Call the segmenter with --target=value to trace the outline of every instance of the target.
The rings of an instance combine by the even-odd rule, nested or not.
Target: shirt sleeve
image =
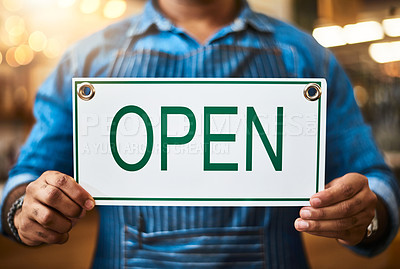
[[[9,193],[16,187],[21,184],[28,183],[36,179],[44,172],[48,170],[55,170],[72,176],[73,172],[72,111],[72,89],[73,65],[70,57],[66,54],[62,59],[57,67],[40,88],[37,94],[34,107],[34,114],[36,121],[28,138],[21,149],[19,157],[16,164],[9,174],[9,178],[4,187],[1,202],[1,208],[3,211],[4,202]],[[3,227],[0,226],[2,233],[4,233]]]
[[[355,252],[361,255],[372,257],[378,254],[385,250],[396,236],[399,225],[398,203],[397,198],[398,194],[390,187],[384,182],[389,179],[383,180],[372,175],[367,175],[369,183],[371,189],[385,204],[390,216],[390,219],[388,224],[389,228],[389,233],[386,237],[381,239],[379,243],[375,245],[372,249],[361,244],[357,246],[350,248]]]
[[[356,172],[364,175],[368,178],[370,187],[373,192],[382,199],[385,204],[389,214],[389,230],[386,237],[373,246],[365,247],[360,245],[350,248],[357,253],[368,256],[373,256],[378,254],[387,248],[396,235],[399,227],[399,219],[398,210],[400,202],[400,194],[398,184],[396,179],[386,164],[374,140],[372,133],[371,128],[364,123],[361,113],[355,101],[351,83],[343,70],[336,61],[331,52],[327,53],[328,60],[326,61],[328,74],[327,73],[328,93],[327,126],[326,165],[326,180],[328,182],[335,178],[340,177],[349,172]]]

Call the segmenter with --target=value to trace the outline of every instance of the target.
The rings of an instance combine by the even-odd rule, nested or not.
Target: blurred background
[[[383,152],[388,163],[400,179],[400,0],[248,0],[253,9],[292,23],[313,35],[320,44],[331,49],[345,69],[353,82],[355,95],[366,121],[371,125],[378,144]],[[0,0],[0,190],[6,179],[8,171],[18,156],[18,149],[25,139],[33,123],[32,108],[37,89],[57,63],[61,55],[71,44],[89,34],[125,17],[138,13],[142,10],[145,0]],[[44,247],[32,250],[17,245],[4,238],[0,238],[0,268],[21,268],[28,265],[32,268],[88,268],[93,254],[97,224],[97,215],[94,211],[71,233],[70,241],[64,246]],[[312,268],[400,268],[400,238],[397,238],[390,248],[378,257],[371,259],[361,258],[341,247],[333,240],[305,236],[305,243]]]

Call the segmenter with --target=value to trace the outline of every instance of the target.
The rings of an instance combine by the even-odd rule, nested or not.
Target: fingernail
[[[316,206],[317,207],[321,205],[322,201],[318,198],[314,198],[310,200],[310,204],[314,207]]]
[[[299,229],[305,229],[309,228],[309,223],[305,221],[301,220],[296,222],[296,227]]]
[[[307,210],[301,210],[300,215],[302,218],[310,218],[311,216],[311,211]]]
[[[86,201],[84,205],[87,210],[91,210],[94,206],[94,202],[90,199],[86,200]]]

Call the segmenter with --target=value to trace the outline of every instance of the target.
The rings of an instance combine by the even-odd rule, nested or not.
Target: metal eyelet
[[[321,97],[322,93],[321,86],[315,83],[309,83],[311,84],[307,84],[303,92],[306,99],[310,101],[315,101],[317,100]]]
[[[83,83],[79,88],[77,93],[80,98],[85,101],[89,101],[90,100],[94,97],[95,93],[95,89],[93,85],[89,83]]]

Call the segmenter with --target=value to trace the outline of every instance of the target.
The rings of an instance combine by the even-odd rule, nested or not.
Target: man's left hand
[[[375,214],[375,210],[377,205],[377,197],[369,188],[367,178],[361,174],[351,173],[332,181],[326,185],[326,189],[313,195],[310,200],[311,207],[303,207],[300,211],[300,218],[296,219],[295,224],[296,230],[314,235],[338,239],[340,243],[348,245],[355,245],[361,242],[365,236],[368,225],[370,224]]]

